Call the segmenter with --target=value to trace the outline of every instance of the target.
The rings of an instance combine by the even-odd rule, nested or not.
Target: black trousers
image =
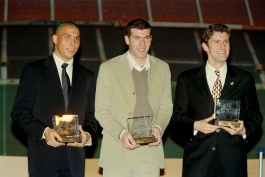
[[[72,177],[72,176],[69,165],[68,160],[67,154],[67,150],[66,147],[62,147],[64,148],[60,163],[55,173],[51,175],[38,174],[34,173],[33,175],[31,172],[30,177]]]
[[[225,174],[225,173],[221,160],[220,155],[218,149],[219,148],[217,148],[213,155],[212,159],[207,171],[206,175],[203,177],[226,177]]]

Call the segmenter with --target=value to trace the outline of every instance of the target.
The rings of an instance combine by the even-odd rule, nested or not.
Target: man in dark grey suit
[[[187,140],[185,145],[183,161],[183,177],[247,177],[247,156],[246,143],[262,125],[263,118],[260,112],[256,91],[254,79],[250,73],[236,67],[227,65],[227,60],[230,51],[231,31],[226,25],[220,24],[215,24],[209,26],[204,32],[202,36],[202,47],[208,57],[206,65],[201,67],[185,71],[179,75],[177,82],[172,121],[179,127],[183,128],[182,133],[186,135]],[[241,100],[240,122],[240,127],[237,128],[231,124],[227,127],[213,125],[214,101],[212,94],[215,81],[219,78],[215,73],[215,69],[220,73],[221,91],[220,98],[230,100]]]
[[[74,61],[73,57],[76,53],[80,45],[80,32],[78,27],[72,22],[67,21],[59,24],[52,39],[55,45],[53,54],[44,59],[39,60],[26,65],[22,73],[11,115],[14,122],[18,124],[28,135],[28,152],[29,172],[31,177],[48,177],[66,176],[83,177],[85,166],[85,149],[82,147],[91,144],[91,138],[96,135],[98,124],[94,116],[95,77],[93,73]],[[65,114],[71,114],[78,115],[82,140],[82,143],[70,143],[66,144],[57,142],[56,138],[61,139],[53,128],[52,121],[52,116],[57,115],[62,115]],[[67,100],[64,100],[62,81],[62,64],[67,65],[66,72],[69,76],[71,86],[69,90],[69,95]],[[65,101],[68,103],[65,106]]]

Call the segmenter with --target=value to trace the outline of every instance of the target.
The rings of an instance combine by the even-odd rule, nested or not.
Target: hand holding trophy
[[[81,142],[81,138],[79,128],[78,116],[76,115],[56,115],[52,117],[52,121],[54,126],[54,130],[59,134],[62,140],[63,141],[60,141],[57,139],[58,142],[68,143],[79,142],[79,143]]]
[[[137,144],[144,145],[157,141],[155,137],[154,136],[154,125],[152,121],[152,116],[139,116],[141,117],[136,117],[128,118],[127,121],[128,130],[136,142]]]
[[[229,123],[235,127],[236,128],[240,127],[240,125],[238,121],[240,116],[240,105],[241,101],[239,100],[230,100],[220,99],[216,99],[215,101],[214,116],[215,122],[214,120],[214,125],[223,126],[229,126],[228,123]]]

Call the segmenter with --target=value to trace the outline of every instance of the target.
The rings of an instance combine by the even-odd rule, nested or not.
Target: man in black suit
[[[174,106],[174,110],[172,120],[177,126],[182,128],[182,133],[187,136],[184,152],[183,161],[183,177],[247,177],[247,156],[246,143],[261,126],[263,119],[259,109],[254,79],[250,73],[236,67],[227,65],[226,61],[229,55],[231,38],[231,30],[226,26],[222,24],[215,24],[209,26],[204,32],[202,36],[202,47],[208,57],[206,65],[201,67],[185,71],[179,75],[177,82]],[[228,127],[213,125],[214,101],[212,94],[214,84],[218,77],[214,72],[219,69],[222,92],[219,98],[230,100],[241,100],[240,121],[239,119],[240,127],[237,128],[230,124]]]
[[[26,65],[22,73],[16,96],[11,114],[13,121],[19,125],[28,135],[28,154],[29,172],[31,177],[51,177],[64,176],[83,177],[85,166],[85,149],[82,147],[91,144],[91,140],[96,134],[98,128],[98,124],[94,116],[95,79],[94,73],[88,70],[79,64],[75,62],[73,58],[77,51],[80,45],[80,32],[78,27],[72,22],[67,21],[59,24],[52,38],[55,45],[53,54],[44,59],[39,60]],[[56,139],[62,140],[53,128],[52,121],[52,116],[57,115],[62,115],[64,114],[71,114],[78,115],[82,140],[81,144],[76,142],[67,144],[57,142]],[[64,100],[62,77],[62,69],[61,65],[67,62],[66,72],[69,76],[70,81],[69,95],[67,100]],[[65,106],[65,101],[69,104]]]

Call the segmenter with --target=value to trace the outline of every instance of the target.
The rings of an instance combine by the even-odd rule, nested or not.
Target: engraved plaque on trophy
[[[154,142],[158,141],[157,140],[154,136],[153,134],[154,126],[152,122],[152,116],[143,116],[139,117],[136,117],[128,118],[127,121],[128,130],[136,142],[137,144],[144,145]]]
[[[215,118],[214,125],[223,126],[229,126],[228,123],[229,123],[235,127],[237,128],[241,125],[238,122],[240,115],[240,105],[241,101],[239,100],[232,100],[220,99],[216,99],[215,103],[214,116]]]
[[[55,131],[59,134],[62,140],[63,141],[60,141],[57,139],[58,142],[66,143],[81,142],[81,138],[79,128],[78,116],[76,115],[56,115],[52,117],[52,120]]]

